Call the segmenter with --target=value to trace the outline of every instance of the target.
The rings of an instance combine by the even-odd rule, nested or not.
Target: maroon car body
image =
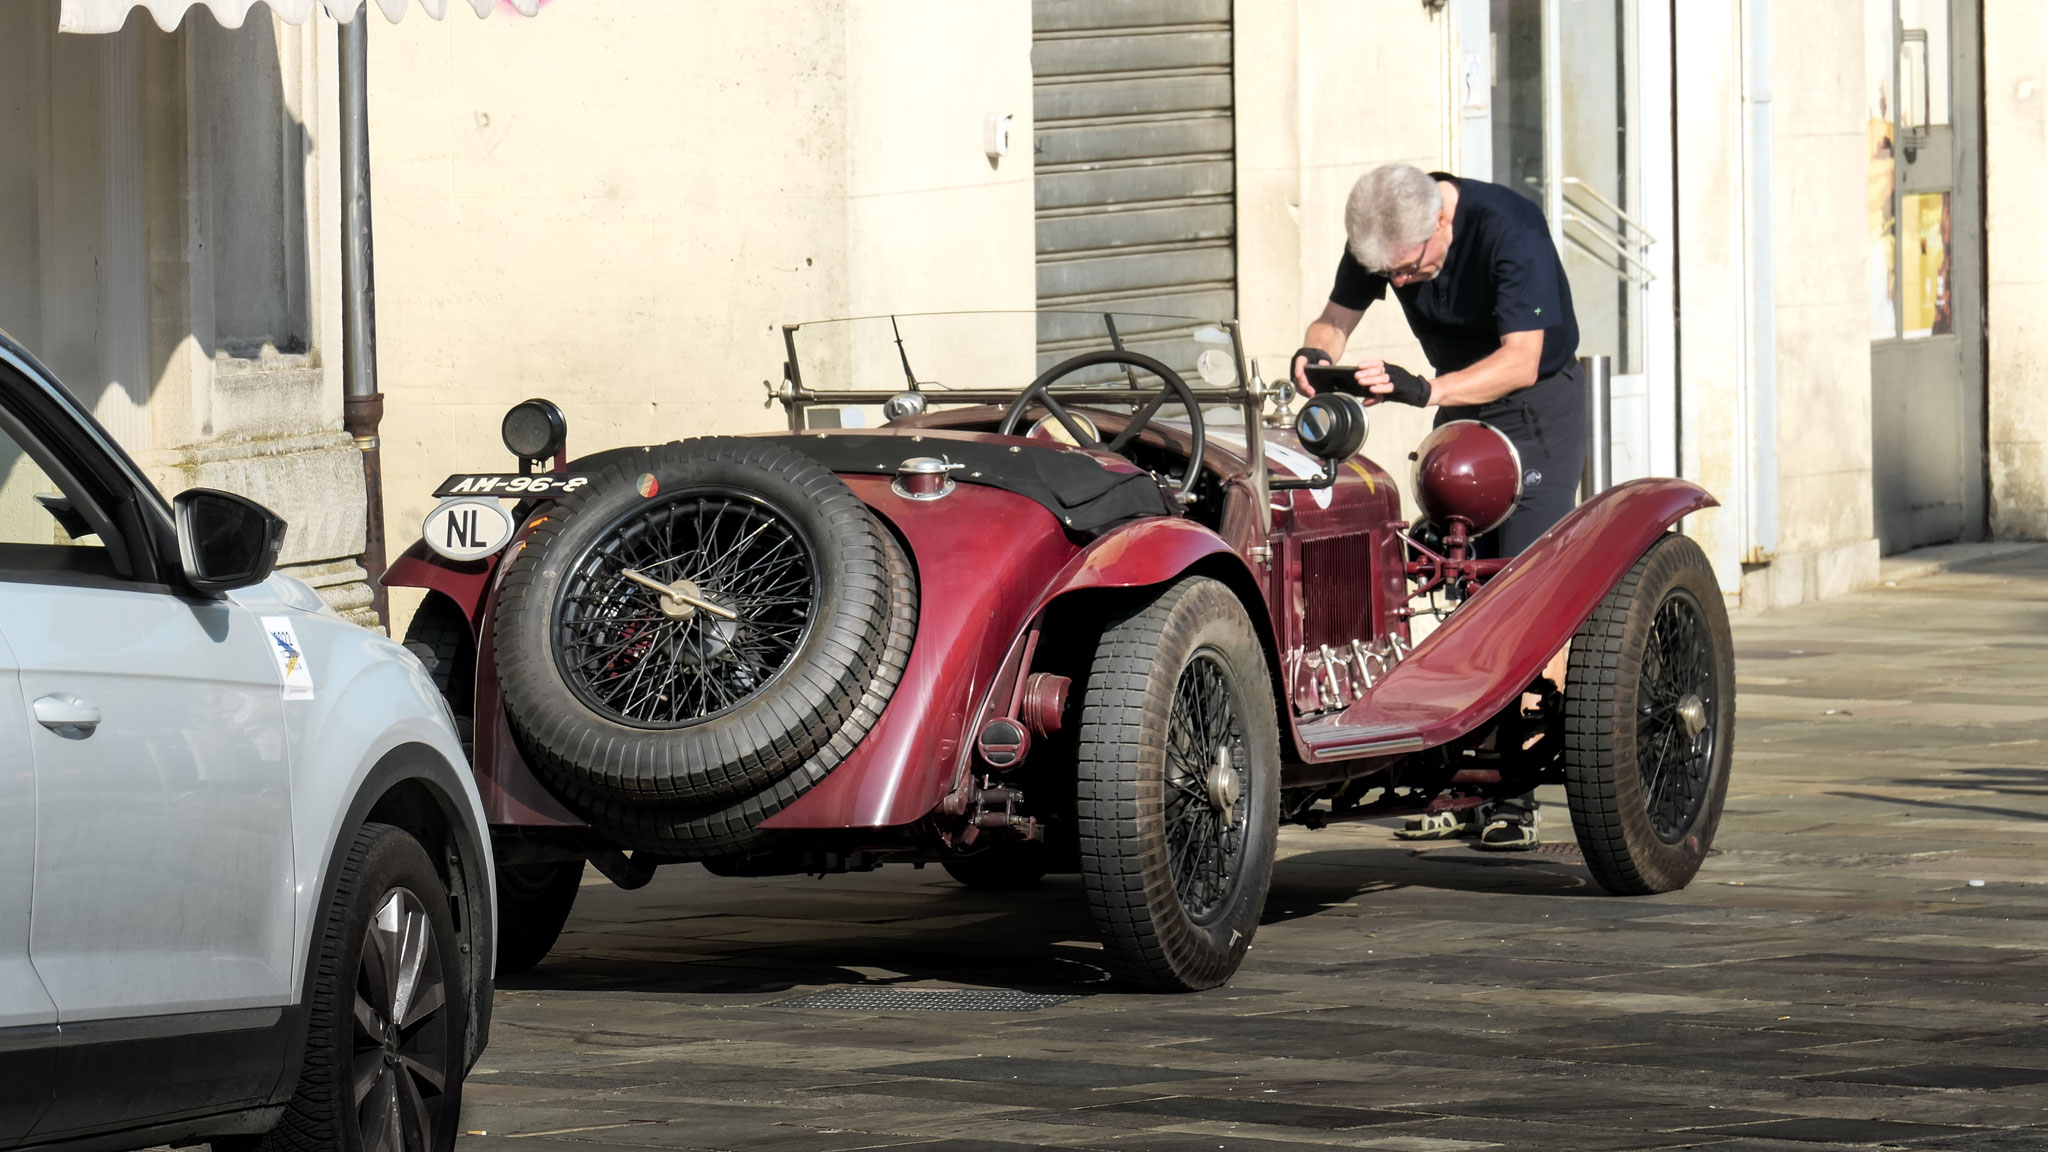
[[[1204,436],[1200,477],[1180,476],[1181,506],[1086,533],[1067,529],[1049,505],[1017,490],[962,478],[943,499],[913,499],[885,473],[842,472],[841,479],[912,557],[921,594],[914,641],[894,694],[857,747],[808,790],[758,823],[764,847],[706,862],[724,872],[834,871],[892,860],[958,861],[998,841],[1041,842],[1074,804],[1058,733],[1080,724],[1085,657],[1111,609],[1190,580],[1214,581],[1239,602],[1259,637],[1278,723],[1278,803],[1271,820],[1305,823],[1471,807],[1503,793],[1567,778],[1560,715],[1532,721],[1520,705],[1555,653],[1607,614],[1630,611],[1619,595],[1683,518],[1715,504],[1704,490],[1680,479],[1640,479],[1594,495],[1512,562],[1473,560],[1465,545],[1473,509],[1501,500],[1498,451],[1483,439],[1433,441],[1425,509],[1438,505],[1434,524],[1406,521],[1393,478],[1362,454],[1321,462],[1304,446],[1301,426],[1262,411],[1282,397],[1239,372],[1229,386],[1198,392],[1203,405],[1246,414],[1226,429],[1150,420],[1119,454],[1033,436],[999,435],[997,403],[1014,402],[1017,390],[930,394],[966,406],[901,415],[875,430],[804,431],[808,409],[873,398],[806,386],[793,342],[781,390],[791,428],[770,438],[860,435],[910,461],[995,445],[1020,453],[1087,453],[1108,472],[1172,473]],[[426,589],[432,609],[460,618],[474,645],[448,673],[474,721],[474,771],[505,865],[587,857],[623,884],[640,882],[663,855],[611,841],[527,764],[500,700],[493,625],[507,562],[551,511],[547,501],[528,501],[510,545],[478,560],[449,560],[418,541],[387,571],[386,584]],[[1680,840],[1702,853],[1718,811],[1732,729],[1732,670],[1721,680],[1726,627],[1716,595],[1672,592],[1697,619],[1702,688],[1657,706],[1707,718],[1688,736],[1712,777],[1680,800],[1701,810]],[[1080,395],[1104,442],[1134,421],[1100,385]],[[1422,589],[1449,593],[1456,607],[1419,643],[1409,643]],[[1012,763],[983,746],[994,720],[1035,732]],[[1658,793],[1647,769],[1619,801],[1656,812]],[[1173,978],[1138,980],[1167,988],[1216,983],[1213,971],[1175,968]],[[1545,726],[1557,740],[1530,757],[1507,744]],[[1658,609],[1630,643],[1657,655]],[[1601,878],[1618,891],[1676,886],[1655,880]],[[1651,671],[1640,672],[1643,716],[1650,716]],[[1074,864],[1049,857],[1035,871]],[[1643,861],[1623,854],[1620,874]],[[558,444],[553,467],[570,468]]]

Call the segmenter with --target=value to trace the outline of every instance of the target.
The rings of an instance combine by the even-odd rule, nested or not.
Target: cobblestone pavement
[[[468,1088],[465,1147],[587,1151],[594,1146],[806,1152],[877,1148],[993,1152],[1039,1147],[1167,1152],[1220,1149],[1715,1149],[1725,1152],[1885,1147],[1967,1150],[2048,1148],[2048,836],[2048,548],[1976,568],[1736,623],[1741,690],[1736,772],[1716,855],[1689,890],[1654,898],[1611,899],[1592,886],[1574,848],[1505,859],[1455,845],[1417,852],[1374,824],[1286,832],[1265,926],[1231,987],[1184,998],[1119,994],[1102,987],[1077,880],[1058,877],[1019,897],[966,892],[935,868],[816,879],[728,880],[679,866],[636,893],[588,885],[557,954],[499,992],[493,1043]],[[1047,993],[1045,1006],[1004,1012],[805,1007],[799,996],[847,987],[868,991],[972,987]],[[1560,795],[1547,832],[1569,843]]]

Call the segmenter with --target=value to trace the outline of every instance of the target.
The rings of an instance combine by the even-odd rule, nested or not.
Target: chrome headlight
[[[907,391],[890,397],[883,405],[884,420],[892,421],[909,416],[921,415],[928,410],[928,402],[926,396],[920,391]]]

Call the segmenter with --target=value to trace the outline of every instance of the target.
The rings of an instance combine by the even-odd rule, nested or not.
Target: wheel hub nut
[[[1677,714],[1684,725],[1689,738],[1696,738],[1705,728],[1707,724],[1706,708],[1700,696],[1696,694],[1687,694],[1678,703],[1676,707]]]
[[[689,620],[696,614],[696,607],[672,595],[664,595],[660,597],[659,606],[664,615],[673,620]],[[694,582],[687,580],[677,580],[670,586],[674,593],[697,599],[703,599],[702,593]]]
[[[1212,805],[1218,812],[1228,816],[1240,794],[1242,786],[1241,778],[1234,768],[1228,746],[1217,747],[1215,758],[1206,780],[1207,791]]]

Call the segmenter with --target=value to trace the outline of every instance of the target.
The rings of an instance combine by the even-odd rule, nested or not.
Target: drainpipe
[[[1776,367],[1772,70],[1771,0],[1751,0],[1748,6],[1751,205],[1751,301],[1753,396],[1750,408],[1753,441],[1749,528],[1743,560],[1749,564],[1769,563],[1778,550],[1778,412]]]
[[[338,25],[340,72],[341,137],[344,425],[362,456],[366,494],[365,545],[359,561],[365,570],[379,622],[389,629],[389,599],[382,580],[386,567],[379,434],[384,399],[377,385],[366,61],[368,10],[366,4],[351,20]]]

